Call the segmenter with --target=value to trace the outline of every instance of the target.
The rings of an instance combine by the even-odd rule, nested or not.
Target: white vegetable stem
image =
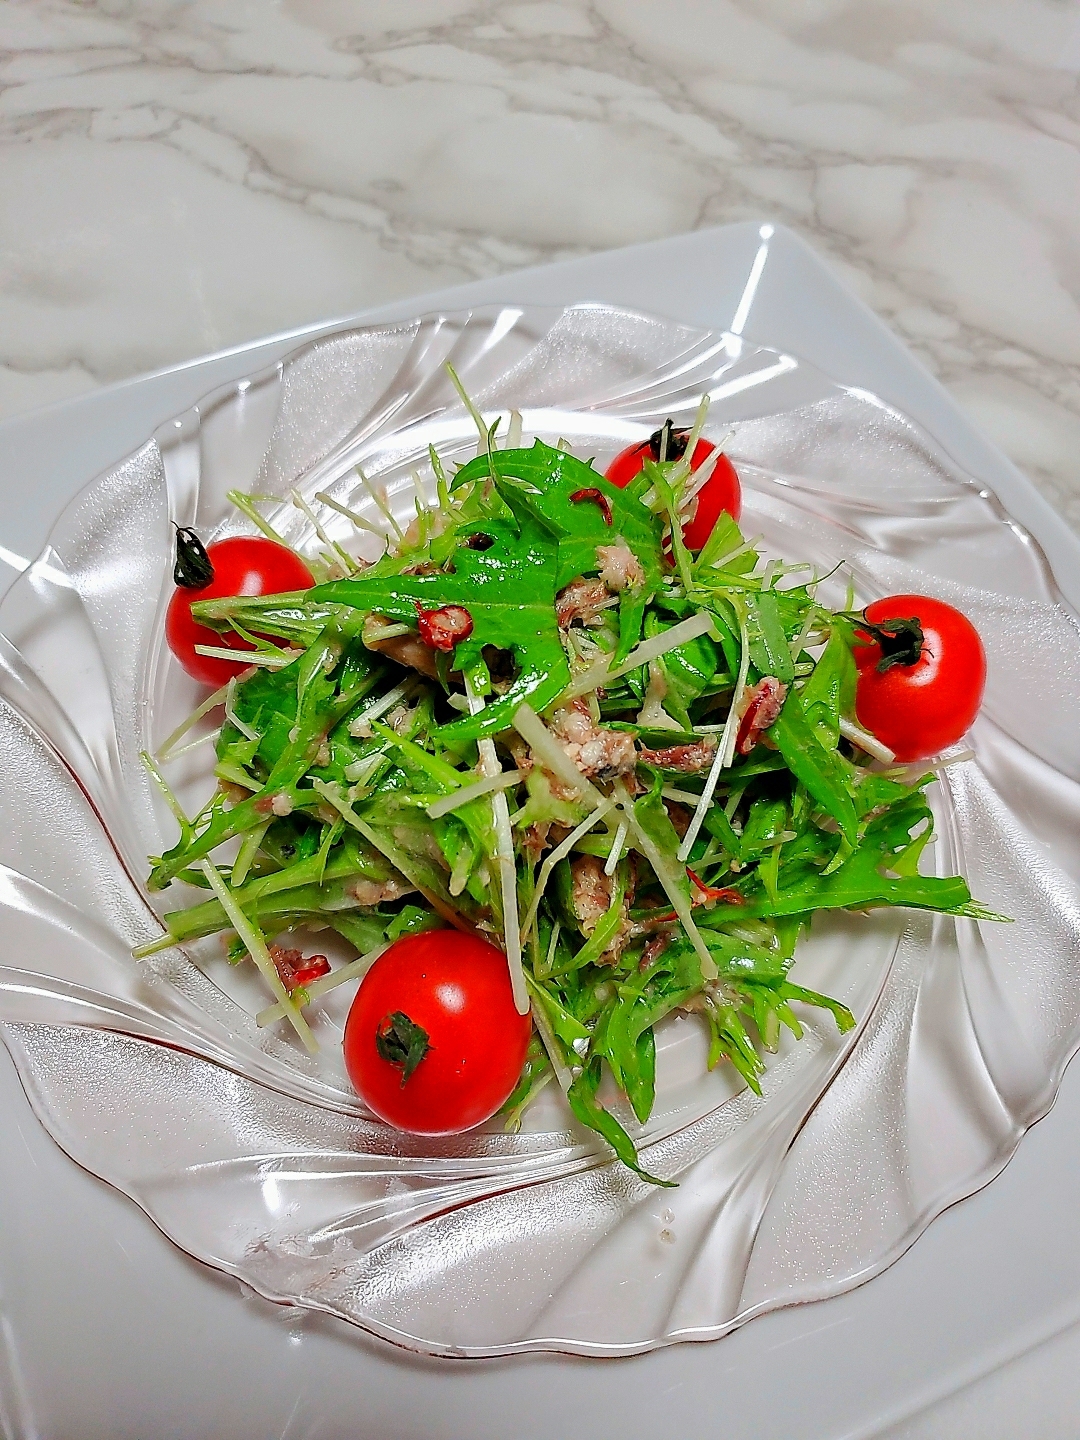
[[[679,882],[681,877],[676,873],[670,857],[664,856],[655,843],[640,824],[634,812],[633,801],[623,789],[619,802],[636,846],[646,857],[680,920],[700,959],[703,980],[715,979],[718,973],[716,965],[692,917],[690,903]]]
[[[235,691],[237,683],[237,677],[233,676],[227,684],[224,706],[226,719],[250,741],[258,742],[262,737],[239,717],[235,710]]]
[[[724,453],[720,447],[716,447],[692,475],[689,483],[683,490],[679,504],[680,511],[684,510],[689,504],[701,491],[707,483]]]
[[[480,453],[487,453],[489,446],[489,432],[483,418],[470,397],[451,363],[447,361],[444,366],[445,371],[477,428],[480,437],[481,447]]]
[[[548,879],[553,869],[614,805],[613,801],[604,797],[585,777],[528,704],[522,704],[514,714],[512,723],[529,745],[536,758],[559,780],[574,791],[582,802],[592,809],[592,813],[547,856],[541,867],[534,896],[522,931],[526,940],[531,932]]]
[[[692,427],[687,439],[687,444],[682,457],[673,467],[669,480],[672,490],[680,488],[692,471],[692,459],[706,419],[710,403],[711,397],[707,391],[701,397]]]
[[[437,819],[489,793],[509,788],[519,783],[523,777],[520,770],[516,769],[489,776],[441,798],[426,808],[430,818]]]
[[[558,1042],[545,1009],[542,999],[537,998],[532,1005],[533,1019],[557,1080],[564,1094],[568,1092],[573,1080],[572,1075],[562,1059]]]
[[[410,632],[410,627],[402,623],[397,623],[373,628],[365,634],[365,643],[371,643],[399,637]]]
[[[722,770],[731,765],[734,757],[740,719],[739,708],[748,675],[749,659],[749,638],[745,618],[740,614],[740,638],[741,652],[739,669],[728,715],[701,795],[677,853],[680,862],[685,862],[697,838],[716,789]]]
[[[622,820],[617,827],[604,868],[605,875],[609,877],[614,874],[620,859],[628,828],[626,822]]]
[[[161,773],[158,766],[148,752],[141,751],[140,758],[149,775],[159,790],[174,817],[183,829],[190,825],[188,819],[172,789]]]
[[[530,1004],[522,961],[522,952],[517,885],[516,859],[507,799],[502,790],[495,790],[492,796],[492,809],[496,835],[496,859],[500,874],[504,938],[515,1007],[520,1015],[529,1013]],[[486,780],[497,782],[502,776],[502,769],[492,739],[486,738],[478,742],[479,767]],[[465,688],[471,714],[478,714],[485,708],[483,699],[476,694],[469,677],[465,674]]]
[[[729,429],[716,443],[714,448],[701,466],[688,477],[688,483],[683,487],[680,503],[680,509],[684,508],[698,495],[712,476],[713,472],[721,459],[725,458],[725,446],[734,435],[734,429]]]
[[[354,470],[362,485],[378,509],[392,528],[399,541],[404,539],[404,532],[390,509],[384,496],[372,483],[360,466],[356,465]]]
[[[231,648],[197,644],[194,648],[196,653],[211,658],[234,660],[241,656],[245,665],[276,669],[282,668],[291,663],[296,656],[276,650],[267,652],[251,651],[241,651]]]
[[[701,796],[697,797],[694,812],[677,854],[680,862],[685,862],[696,839],[714,795],[724,763],[724,746],[722,742],[717,744],[713,760]]]
[[[171,750],[167,754],[158,756],[161,763],[171,763],[182,756],[191,752],[208,742],[216,742],[220,736],[221,730],[220,726],[212,730],[205,732],[195,740]]]
[[[886,764],[892,764],[896,758],[893,752],[868,731],[848,720],[840,718],[839,729],[842,736],[869,755]]]
[[[201,868],[219,901],[232,927],[263,975],[304,1046],[311,1055],[317,1053],[318,1046],[307,1022],[285,987],[261,935],[248,919],[233,894],[210,859],[202,859]]]
[[[228,684],[215,691],[200,704],[166,739],[158,748],[157,755],[162,762],[166,762],[172,758],[171,752],[176,744],[189,730],[200,719],[223,702],[229,689]]]
[[[605,804],[605,798],[589,781],[550,732],[536,713],[527,703],[523,703],[512,716],[512,723],[529,745],[534,754],[553,775],[578,794],[581,801],[595,810]]]
[[[455,910],[424,884],[408,855],[365,822],[339,793],[334,785],[315,779],[312,786],[339,814],[387,858],[390,862],[449,924],[467,934],[476,934],[474,928]]]
[[[355,561],[337,543],[331,539],[313,511],[297,490],[292,487],[290,494],[293,503],[311,524],[317,536],[330,552],[335,555],[344,566],[348,574],[355,574],[356,566]]]
[[[378,718],[409,696],[415,684],[414,680],[408,679],[393,688],[352,717],[349,723],[350,734],[356,736],[357,732],[355,728]]]
[[[608,799],[602,799],[600,807],[594,811],[559,844],[545,859],[540,870],[532,903],[526,918],[522,933],[527,941],[531,931],[550,875],[557,864],[569,855],[574,847],[614,806],[614,802]]]
[[[739,670],[728,716],[721,736],[720,747],[724,767],[730,766],[734,758],[741,716],[740,710],[747,681],[749,664],[749,637],[745,615],[740,613],[740,645],[741,653]]]
[[[689,617],[662,633],[639,644],[620,665],[610,669],[607,660],[599,661],[570,685],[563,693],[562,700],[568,700],[590,692],[659,657],[668,651],[704,634],[713,628],[713,619],[707,611],[699,611],[696,615]]]
[[[349,519],[355,526],[384,540],[387,538],[385,532],[352,509],[323,492],[316,492],[314,498]]]
[[[528,1014],[529,1002],[522,963],[522,951],[517,886],[516,863],[506,795],[497,791],[492,798],[498,852],[497,857],[500,871],[505,944],[515,1006],[520,1014]]]

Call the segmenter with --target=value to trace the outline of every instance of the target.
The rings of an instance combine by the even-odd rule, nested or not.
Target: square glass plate
[[[1014,596],[1014,598],[1019,598],[1026,599],[1030,602],[1036,605],[1039,603],[1045,603],[1045,596],[1029,595],[1025,595],[1023,596]],[[889,514],[891,513],[890,508],[884,506],[884,513]],[[785,549],[792,551],[791,543],[787,543]],[[684,1427],[683,1433],[691,1433],[691,1431]],[[477,1427],[472,1427],[472,1433],[477,1433]],[[816,1433],[816,1431],[806,1431],[806,1433]],[[789,1430],[788,1433],[795,1433],[795,1431]],[[766,266],[766,274],[768,274],[768,266]],[[492,1433],[497,1433],[497,1431],[492,1431]],[[759,275],[760,273],[760,265],[759,267]],[[1004,629],[1008,629],[1007,625]],[[737,311],[736,313],[736,319],[737,317]],[[1061,760],[1061,757],[1057,758]]]

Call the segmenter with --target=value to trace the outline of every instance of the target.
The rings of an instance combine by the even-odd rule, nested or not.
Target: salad
[[[263,533],[204,547],[191,532],[180,532],[168,642],[191,674],[217,688],[148,764],[180,825],[176,845],[151,861],[150,889],[195,885],[205,898],[165,914],[166,933],[137,955],[221,932],[233,963],[257,965],[271,991],[259,1024],[288,1024],[309,1051],[316,1045],[305,1013],[335,986],[360,980],[345,1032],[346,1069],[374,1113],[417,1134],[461,1131],[500,1113],[510,1129],[545,1085],[560,1085],[574,1114],[643,1177],[624,1106],[643,1124],[655,1103],[656,1025],[674,1011],[698,1013],[709,1034],[709,1067],[729,1062],[755,1091],[783,1027],[799,1038],[807,1006],[829,1011],[841,1031],[855,1024],[846,1006],[789,978],[799,938],[821,910],[905,906],[992,919],[961,878],[920,875],[919,858],[933,835],[927,758],[960,739],[978,712],[986,666],[977,634],[960,612],[924,596],[891,597],[860,613],[827,609],[811,566],[769,559],[739,530],[739,479],[723,451],[704,438],[705,402],[690,433],[666,425],[600,472],[562,444],[522,446],[516,414],[504,445],[477,413],[479,455],[450,475],[431,451],[438,501],[428,505],[418,480],[414,519],[403,527],[362,474],[391,538],[374,564],[329,539],[313,508],[293,492],[324,547],[314,560],[291,552],[247,496],[232,496]],[[163,770],[192,723],[219,706],[214,790],[195,817],[183,814]],[[358,956],[337,966],[293,943],[298,932],[334,931]],[[370,521],[322,494],[314,498],[371,531]]]

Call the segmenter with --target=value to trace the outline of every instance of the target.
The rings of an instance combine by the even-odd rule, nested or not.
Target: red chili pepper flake
[[[612,525],[612,514],[610,502],[600,489],[594,487],[587,487],[574,492],[568,497],[571,504],[590,503],[595,504],[599,507],[608,526]]]
[[[718,901],[729,904],[738,905],[745,904],[744,897],[734,889],[729,887],[716,888],[705,884],[689,866],[685,871],[693,884],[701,894],[703,900],[696,903],[702,903],[706,901]]]
[[[291,994],[298,988],[307,985],[330,972],[331,967],[326,955],[314,955],[305,959],[301,951],[271,944],[268,949],[282,983],[286,990]]]
[[[474,626],[472,616],[466,608],[456,605],[450,605],[428,610],[424,609],[419,602],[414,602],[416,606],[420,639],[431,649],[443,652],[451,652],[456,645],[471,636]]]

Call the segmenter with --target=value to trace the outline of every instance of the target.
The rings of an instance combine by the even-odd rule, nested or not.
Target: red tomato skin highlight
[[[725,454],[718,459],[710,477],[696,498],[697,506],[694,516],[684,528],[683,537],[689,550],[696,552],[704,547],[721,513],[727,511],[737,523],[741,514],[741,485],[735,468]],[[610,483],[623,489],[641,470],[646,460],[653,459],[650,440],[626,448],[613,459],[604,474]],[[696,472],[716,447],[708,440],[698,439],[691,462],[691,473]]]
[[[200,682],[214,688],[222,686],[246,668],[243,660],[232,661],[197,654],[194,648],[197,644],[237,649],[240,654],[252,648],[235,635],[226,635],[199,624],[191,616],[191,604],[198,601],[234,596],[255,596],[289,592],[313,587],[314,579],[299,557],[283,546],[263,537],[234,537],[211,544],[206,550],[214,570],[214,577],[207,586],[197,589],[177,587],[168,607],[165,625],[169,648],[187,673]]]
[[[400,1130],[419,1135],[455,1134],[475,1127],[490,1118],[510,1095],[520,1075],[531,1033],[531,1017],[519,1015],[515,1008],[505,955],[490,943],[449,928],[401,938],[379,957],[361,983],[347,1019],[344,1040],[345,1067],[358,1094],[378,1117]],[[399,1011],[427,1033],[430,1048],[403,1086],[401,1069],[383,1058],[376,1047],[376,1033],[383,1020]]]
[[[894,752],[898,761],[908,763],[934,755],[959,741],[974,722],[981,704],[986,678],[986,658],[979,634],[964,614],[943,602],[919,595],[898,595],[874,602],[865,609],[866,619],[878,625],[884,620],[916,616],[922,625],[924,640],[922,654],[914,666],[895,665],[883,673],[875,668],[882,655],[877,643],[860,644],[857,632],[854,655],[859,674],[856,695],[856,716],[860,724]]]

